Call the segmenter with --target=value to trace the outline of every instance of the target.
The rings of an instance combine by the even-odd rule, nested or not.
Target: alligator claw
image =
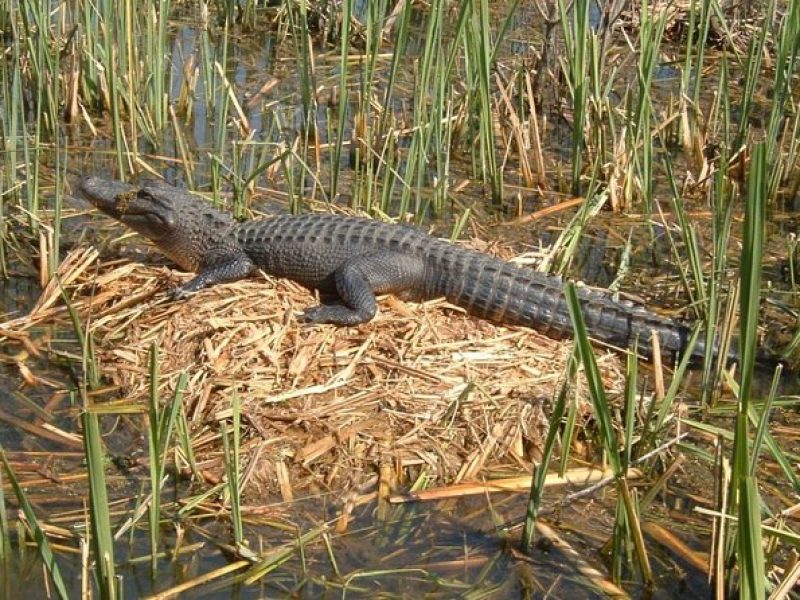
[[[324,319],[325,305],[320,305],[304,309],[297,317],[297,321],[301,323],[310,325],[317,324],[321,324],[325,322]]]
[[[169,301],[176,301],[183,300],[189,297],[193,292],[185,289],[184,286],[178,286],[169,291],[168,296]]]

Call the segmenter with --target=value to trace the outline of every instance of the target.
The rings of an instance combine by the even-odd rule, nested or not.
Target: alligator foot
[[[369,321],[374,317],[375,311],[367,308],[361,310],[352,308],[342,304],[323,304],[306,309],[302,312],[298,318],[299,321],[307,324],[332,324],[340,326],[352,326],[361,324]]]
[[[177,301],[184,300],[197,293],[198,290],[188,289],[183,285],[172,288],[169,292],[167,296],[170,301]]]

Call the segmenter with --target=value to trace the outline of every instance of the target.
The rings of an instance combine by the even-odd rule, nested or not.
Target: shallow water
[[[268,554],[271,549],[292,548],[287,560],[252,586],[242,583],[239,570],[192,588],[187,597],[393,597],[551,597],[590,598],[601,596],[577,570],[577,557],[540,534],[540,543],[529,558],[516,553],[527,494],[482,496],[429,503],[387,506],[372,499],[353,509],[351,520],[341,532],[334,531],[351,496],[337,489],[289,504],[267,497],[246,497],[246,536],[251,550]],[[163,556],[151,565],[148,533],[144,524],[121,536],[114,548],[124,597],[140,597],[177,586],[234,563],[228,515],[219,502],[210,502],[205,512],[177,515],[180,502],[208,482],[191,488],[172,476],[164,498],[169,506],[162,527],[162,549],[178,557]],[[632,240],[629,275],[623,289],[657,307],[685,308],[665,226],[647,216],[603,214],[584,233],[569,272],[592,286],[607,287],[615,280],[629,234]],[[25,348],[14,342],[0,347],[0,411],[39,427],[45,422],[65,432],[77,431],[80,402],[76,390],[82,378],[79,347],[70,328],[32,330],[36,346],[45,349],[41,357],[19,355]],[[225,68],[242,101],[257,97],[268,77],[277,83],[260,101],[243,104],[254,137],[244,140],[232,134],[225,146],[232,152],[257,142],[269,150],[308,134],[308,119],[300,103],[296,53],[275,31],[237,35]],[[83,509],[87,493],[86,480],[67,478],[83,472],[82,446],[65,444],[37,429],[25,431],[14,420],[0,418],[0,441],[20,479],[30,482],[28,493],[40,518],[73,529],[85,540]],[[170,182],[205,189],[213,178],[214,116],[205,102],[196,100],[182,126],[196,167],[191,173],[181,165],[178,143],[169,127],[155,143],[140,139],[140,150]],[[566,492],[559,490],[546,493],[547,521],[580,557],[606,574],[609,557],[600,549],[609,538],[614,508],[613,494],[601,492],[563,508],[554,506]],[[138,417],[106,416],[101,424],[111,461],[107,471],[112,502],[120,501],[117,528],[147,490],[146,443]],[[503,240],[520,252],[552,243],[567,220],[567,213],[520,226],[511,226],[486,205],[486,187],[474,183],[448,211],[433,218],[433,208],[421,213],[444,237],[463,206],[473,206],[479,226],[491,225],[487,238]],[[708,522],[692,511],[701,504],[710,477],[707,465],[691,465],[676,479],[647,516],[699,551],[709,548]],[[627,592],[655,598],[708,596],[706,577],[679,555],[649,538],[656,577],[654,590],[623,576]],[[15,545],[9,559],[0,562],[0,596],[47,598],[40,560],[32,547]],[[323,198],[322,188],[294,162],[292,171],[265,172],[254,178],[256,208],[269,212],[290,210],[289,186]],[[325,89],[315,107],[314,120],[323,146],[336,117],[332,91],[339,75],[334,49],[320,45],[317,64],[320,87]],[[198,50],[203,34],[187,12],[171,31],[171,94],[176,97],[185,81],[184,62]],[[73,132],[75,149],[70,167],[78,171],[113,176],[116,167],[108,135],[89,142],[86,131]],[[787,287],[783,277],[786,233],[797,229],[792,211],[774,213],[769,228],[767,278],[779,292]],[[16,277],[0,282],[0,313],[25,315],[39,296],[38,284],[31,278]],[[517,13],[506,52],[531,59],[540,15],[532,6]],[[547,146],[552,165],[569,162],[571,130],[561,113],[550,107]],[[324,151],[316,172],[324,184],[334,169],[343,172],[343,190],[337,204],[353,201],[363,171],[353,172],[347,151],[336,166]],[[413,68],[402,72],[397,85],[403,92],[393,107],[400,120],[412,121],[416,91]],[[59,550],[56,559],[73,595],[81,592],[80,554]],[[524,214],[550,205],[564,195],[542,196],[511,181],[509,189],[518,189]],[[658,88],[666,98],[677,90],[675,64],[667,61],[657,69]],[[789,397],[776,411],[776,422],[788,431],[798,426],[796,399]],[[470,157],[458,155],[450,166],[453,181],[472,179]],[[408,45],[412,53],[422,51],[425,13],[415,9],[412,21],[417,30]],[[327,540],[317,536],[299,551],[293,546],[299,536],[315,530],[328,523]],[[65,248],[84,235],[85,220],[67,227]],[[141,242],[133,239],[121,253],[117,244],[109,245],[124,257],[140,256]],[[695,407],[697,376],[693,376],[681,401]],[[433,186],[437,170],[427,164],[423,184]],[[786,375],[784,393],[796,393],[797,380]],[[698,233],[708,243],[709,221],[698,221]],[[8,489],[4,499],[14,522],[16,505]],[[207,92],[202,76],[193,91],[198,100]],[[652,389],[651,375],[643,368],[646,388]],[[25,383],[26,368],[40,379]],[[786,450],[797,453],[797,444],[786,443]],[[776,476],[771,482],[777,487],[787,484]],[[763,376],[759,385],[765,390],[770,378]],[[410,138],[400,138],[398,146],[408,146]],[[107,221],[89,220],[96,229]],[[101,127],[107,118],[94,114]],[[95,236],[106,247],[105,235]],[[354,94],[361,82],[352,81]]]

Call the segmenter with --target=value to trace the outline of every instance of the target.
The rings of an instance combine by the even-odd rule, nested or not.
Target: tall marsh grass
[[[453,237],[460,237],[490,211],[535,212],[522,244],[533,247],[548,228],[560,229],[538,268],[572,274],[583,241],[601,226],[625,242],[627,256],[617,278],[624,288],[636,271],[664,267],[687,317],[699,320],[691,341],[724,352],[738,323],[741,362],[735,371],[709,353],[701,373],[700,403],[683,416],[689,358],[648,370],[629,355],[620,403],[605,389],[572,284],[565,288],[577,342],[554,403],[540,461],[534,469],[520,547],[531,554],[546,501],[544,479],[553,464],[563,474],[576,459],[573,447],[588,442],[614,474],[608,502],[595,504],[610,515],[608,577],[622,586],[631,577],[649,585],[659,567],[646,532],[649,510],[686,453],[695,457],[713,475],[714,537],[709,570],[717,593],[762,599],[779,580],[778,551],[798,548],[794,531],[766,527],[760,459],[769,460],[781,482],[797,493],[796,458],[770,429],[770,417],[784,402],[778,395],[780,368],[765,400],[754,387],[769,214],[800,191],[800,126],[795,91],[800,50],[800,0],[766,3],[747,28],[735,27],[720,2],[689,2],[677,28],[672,14],[647,3],[609,6],[598,23],[590,0],[554,0],[549,7],[514,1],[343,2],[331,16],[328,3],[201,2],[199,18],[167,0],[56,3],[0,1],[0,33],[5,41],[0,84],[0,275],[26,270],[54,278],[61,260],[70,189],[68,172],[103,171],[122,179],[161,176],[207,191],[215,204],[229,204],[238,218],[250,216],[255,199],[269,198],[298,213],[319,200],[384,217],[426,222],[433,216],[451,218]],[[194,382],[184,373],[172,398],[161,397],[158,347],[152,347],[148,406],[105,407],[87,399],[103,381],[91,334],[64,296],[82,358],[84,403],[79,426],[88,481],[88,529],[78,542],[87,552],[84,587],[107,599],[121,596],[120,514],[148,535],[151,566],[165,556],[163,528],[173,522],[179,540],[188,526],[203,544],[237,558],[210,576],[221,587],[248,585],[296,560],[304,581],[285,588],[295,594],[309,583],[363,593],[386,571],[343,573],[327,523],[293,530],[293,541],[274,548],[257,548],[247,522],[241,398],[234,398],[230,418],[200,434],[181,396]],[[31,538],[57,598],[69,591],[44,517],[0,448],[0,564]],[[136,509],[111,512],[107,449],[100,414],[146,411],[146,466],[151,496]],[[630,264],[631,241],[640,227],[653,242],[659,229],[668,237],[668,255]],[[785,312],[797,312],[796,237],[782,243],[789,255]],[[198,452],[217,441],[225,478],[211,482]],[[161,492],[174,473],[186,473],[195,488],[175,501]],[[586,383],[593,421],[582,425],[577,408],[582,383]],[[313,570],[320,555],[335,578],[323,582]],[[648,490],[630,484],[633,468],[646,473]],[[224,536],[202,526],[213,518],[227,523]],[[664,66],[679,72],[674,85],[658,80]],[[13,500],[23,516],[14,526]]]

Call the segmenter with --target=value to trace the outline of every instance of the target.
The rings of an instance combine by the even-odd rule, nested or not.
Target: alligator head
[[[197,271],[210,249],[217,246],[234,224],[232,217],[187,191],[164,184],[150,183],[137,187],[126,183],[94,177],[85,177],[80,180],[78,188],[84,197],[101,211],[149,239],[166,255],[185,270]]]

